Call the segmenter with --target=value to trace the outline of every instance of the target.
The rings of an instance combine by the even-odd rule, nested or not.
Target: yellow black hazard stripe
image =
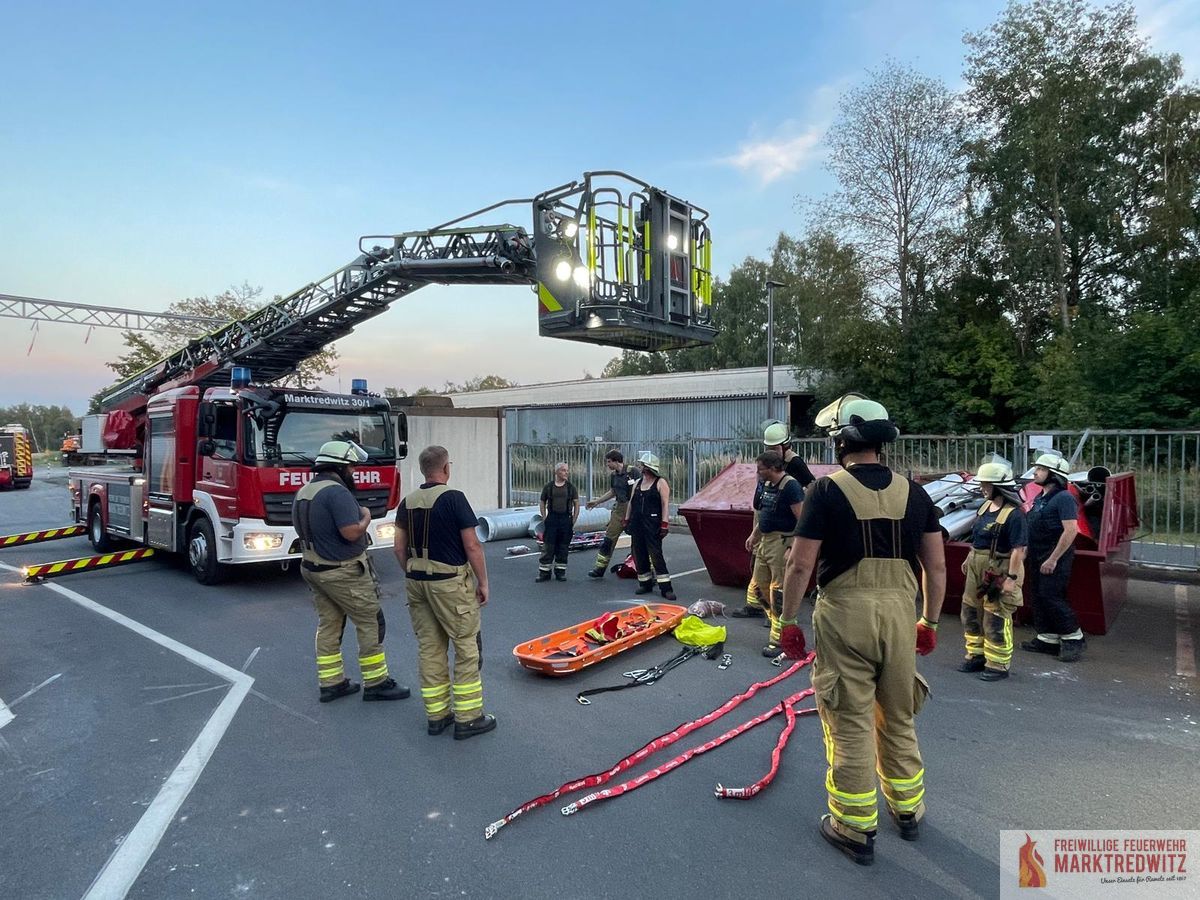
[[[138,548],[129,550],[75,559],[58,561],[24,567],[23,574],[26,582],[37,581],[87,570],[112,567],[138,561],[152,557],[155,552],[152,548]]]
[[[0,548],[41,542],[77,536],[85,534],[86,526],[80,524],[60,528],[9,535],[0,535]]]

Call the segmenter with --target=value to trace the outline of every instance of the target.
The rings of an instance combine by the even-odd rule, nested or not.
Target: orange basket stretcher
[[[609,613],[519,644],[512,651],[521,666],[547,675],[560,676],[574,673],[673,630],[687,613],[686,607],[664,603],[647,603],[640,606]]]

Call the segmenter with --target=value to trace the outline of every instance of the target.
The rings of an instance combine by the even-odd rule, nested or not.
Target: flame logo
[[[1018,881],[1021,888],[1031,887],[1036,888],[1045,887],[1047,883],[1045,872],[1042,865],[1043,860],[1040,854],[1035,850],[1036,844],[1026,832],[1026,842],[1019,850],[1019,876]]]

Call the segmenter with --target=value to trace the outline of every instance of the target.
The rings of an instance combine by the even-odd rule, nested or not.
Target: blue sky
[[[593,169],[620,168],[711,210],[718,275],[750,255],[764,255],[778,231],[799,232],[796,195],[821,195],[830,186],[821,164],[823,135],[835,113],[838,94],[889,55],[960,86],[964,31],[986,27],[1004,4],[989,2],[836,2],[527,4],[133,3],[11,3],[0,14],[0,293],[159,311],[182,297],[214,293],[244,281],[284,295],[354,259],[358,236],[421,229],[505,198],[527,196]],[[527,383],[595,375],[616,351],[537,337],[536,301],[528,288],[428,288],[417,293],[339,344],[342,388],[354,377],[410,389],[494,373]],[[0,320],[0,403],[64,403],[81,413],[89,396],[112,379],[102,364],[120,353],[119,332]],[[1183,52],[1189,78],[1199,75],[1200,5],[1186,0],[1137,2],[1141,23],[1157,51]],[[528,210],[506,217],[529,227]]]

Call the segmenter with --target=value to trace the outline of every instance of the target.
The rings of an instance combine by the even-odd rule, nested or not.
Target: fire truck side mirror
[[[403,411],[396,410],[394,413],[395,419],[395,429],[396,445],[395,456],[398,461],[406,458],[408,454],[408,439],[407,418]]]
[[[210,437],[215,433],[216,419],[216,414],[214,406],[211,402],[201,402],[199,406],[197,432],[199,437]],[[209,454],[202,453],[202,455],[211,455],[211,450]]]
[[[211,439],[202,439],[198,445],[198,455],[202,457],[211,457],[215,454],[216,448],[215,442]]]

